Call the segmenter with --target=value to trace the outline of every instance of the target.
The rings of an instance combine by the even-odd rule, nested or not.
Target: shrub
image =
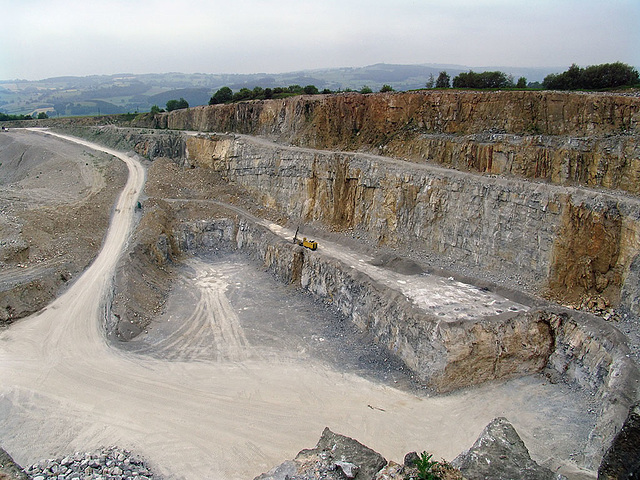
[[[417,459],[414,464],[418,471],[418,479],[423,480],[438,480],[438,478],[433,471],[433,469],[439,462],[431,460],[433,454],[427,454],[426,452],[422,452]]]
[[[590,66],[583,69],[574,64],[566,71],[560,74],[549,74],[543,81],[544,88],[548,89],[565,90],[588,89],[602,89],[636,85],[640,82],[640,78],[637,70],[630,66],[620,62],[604,64]]]
[[[225,86],[219,89],[210,99],[209,104],[212,105],[222,103],[226,103],[231,101],[233,97],[233,92],[229,87]]]
[[[169,112],[174,110],[188,108],[189,106],[188,102],[183,98],[182,97],[178,100],[169,100],[166,104],[166,110]]]

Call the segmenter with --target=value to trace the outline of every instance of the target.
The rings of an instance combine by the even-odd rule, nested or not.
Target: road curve
[[[420,397],[309,361],[224,359],[213,362],[168,361],[118,349],[107,344],[101,326],[115,268],[132,230],[134,205],[146,179],[144,169],[135,159],[95,144],[59,135],[68,140],[111,154],[126,162],[131,174],[114,210],[112,221],[99,256],[69,289],[40,313],[22,320],[0,332],[0,437],[6,450],[21,464],[114,444],[141,454],[155,471],[168,479],[248,480],[295,455],[300,449],[313,446],[325,426],[358,439],[389,458],[400,462],[405,452],[426,450],[449,460],[472,444],[484,426],[497,416],[507,416],[514,424],[538,461],[559,456],[565,460],[586,434],[571,427],[580,423],[575,414],[583,409],[567,393],[533,378],[478,388],[438,398]]]

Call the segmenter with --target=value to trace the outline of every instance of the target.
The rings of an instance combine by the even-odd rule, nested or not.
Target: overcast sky
[[[640,0],[284,0],[0,0],[0,79],[40,79],[54,76],[126,73],[280,73],[305,69],[363,66],[378,63],[421,64],[425,63],[456,64],[472,67],[492,66],[569,67],[573,62],[582,66],[619,61],[640,67]]]

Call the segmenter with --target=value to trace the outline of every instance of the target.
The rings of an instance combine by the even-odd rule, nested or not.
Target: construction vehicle
[[[308,248],[312,250],[316,250],[318,245],[316,241],[312,240],[307,240],[306,236],[301,240],[299,240],[297,236],[299,229],[299,225],[298,228],[297,228],[293,239],[293,243],[297,244],[306,248]]]
[[[299,245],[308,248],[312,250],[316,250],[318,245],[316,241],[312,240],[307,240],[307,238],[303,236],[303,240],[299,241]]]

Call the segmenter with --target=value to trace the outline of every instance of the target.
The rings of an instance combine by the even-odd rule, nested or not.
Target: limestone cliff
[[[302,222],[318,222],[337,231],[357,229],[377,244],[436,253],[445,256],[453,264],[457,263],[506,275],[515,272],[527,283],[554,296],[571,299],[585,293],[600,294],[614,305],[619,302],[621,289],[627,278],[634,282],[630,267],[640,248],[640,201],[633,197],[596,192],[580,188],[539,184],[516,179],[463,174],[454,170],[409,164],[392,159],[364,154],[330,152],[280,146],[249,138],[217,135],[187,138],[188,161],[195,166],[216,170],[229,180],[240,185],[262,204],[275,208]]]
[[[279,141],[312,148],[368,152],[387,155],[418,163],[433,163],[468,171],[495,174],[506,174],[570,185],[575,184],[616,189],[640,194],[640,147],[637,136],[640,130],[640,99],[629,96],[550,92],[497,92],[424,91],[367,95],[355,94],[308,96],[285,99],[200,107],[176,111],[156,117],[150,124],[163,128],[221,132],[234,132],[265,136]]]
[[[640,193],[640,99],[632,96],[550,92],[489,92],[429,91],[367,95],[353,94],[296,97],[283,100],[258,101],[179,110],[153,118],[154,125],[162,128],[245,133],[316,150],[267,148],[237,138],[187,139],[187,161],[227,172],[227,179],[241,183],[266,205],[307,221],[318,221],[338,231],[360,227],[375,242],[395,246],[415,241],[415,248],[448,256],[452,262],[464,262],[496,272],[519,271],[529,282],[563,300],[576,301],[582,294],[601,295],[606,303],[617,305],[621,297],[627,309],[639,315],[632,263],[640,250],[640,210],[636,195]],[[356,151],[370,156],[333,153],[326,150]],[[451,170],[484,175],[458,175]],[[606,189],[597,192],[580,187]]]

